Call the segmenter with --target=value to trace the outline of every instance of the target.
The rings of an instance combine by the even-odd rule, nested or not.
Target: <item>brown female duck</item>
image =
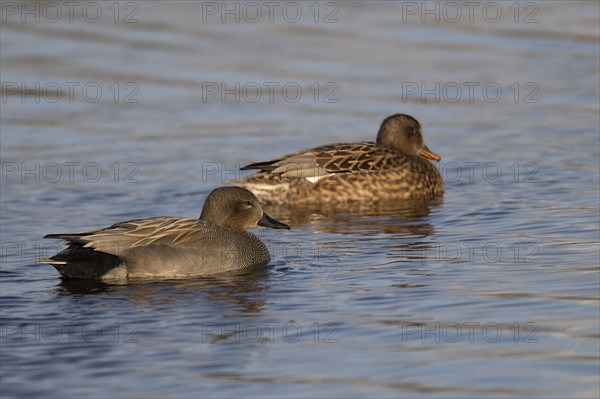
[[[440,157],[429,150],[423,141],[420,123],[410,115],[396,114],[385,119],[382,123],[375,142],[342,143],[326,145],[298,152],[269,161],[255,163],[245,166],[242,170],[259,170],[259,172],[237,182],[254,193],[262,203],[282,204],[286,203],[303,204],[386,201],[410,198],[428,198],[442,195],[444,191],[443,180],[438,170],[429,160],[440,161]]]

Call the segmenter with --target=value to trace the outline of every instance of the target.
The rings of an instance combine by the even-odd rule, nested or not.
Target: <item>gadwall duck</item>
[[[342,143],[326,145],[291,154],[269,161],[249,164],[241,170],[259,170],[259,172],[234,183],[250,189],[263,203],[282,204],[290,203],[295,204],[359,202],[385,201],[419,197],[424,198],[440,196],[444,193],[444,184],[440,172],[429,160],[439,161],[441,158],[427,148],[423,141],[420,123],[410,115],[396,114],[385,119],[382,123],[375,142]]]
[[[107,228],[70,234],[48,234],[44,238],[64,239],[71,244],[68,248],[48,259],[39,260],[51,264],[65,277],[83,279],[118,280],[136,278],[184,278],[237,272],[267,264],[270,260],[270,255],[264,243],[254,234],[245,229],[258,225],[278,229],[289,229],[288,225],[270,218],[262,209],[256,197],[249,191],[240,187],[221,187],[212,191],[206,199],[199,219],[193,219],[163,216],[120,222]]]

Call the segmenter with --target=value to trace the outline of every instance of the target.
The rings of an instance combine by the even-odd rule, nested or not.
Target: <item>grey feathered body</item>
[[[247,231],[229,231],[211,222],[203,220],[172,217],[155,217],[153,218],[125,221],[104,229],[88,231],[74,234],[50,234],[46,238],[62,238],[72,243],[69,247],[46,261],[52,264],[64,277],[77,278],[111,280],[130,278],[183,278],[235,272],[266,265],[271,260],[267,248],[257,236]]]

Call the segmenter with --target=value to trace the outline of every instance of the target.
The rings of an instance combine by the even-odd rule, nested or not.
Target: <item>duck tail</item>
[[[251,170],[270,171],[274,169],[275,169],[274,163],[278,162],[280,160],[271,160],[273,161],[269,161],[253,163],[247,165],[240,168],[240,170]]]
[[[37,264],[38,263],[43,263],[55,265],[66,265],[67,263],[68,262],[64,261],[55,260],[51,258],[40,258],[36,259]]]

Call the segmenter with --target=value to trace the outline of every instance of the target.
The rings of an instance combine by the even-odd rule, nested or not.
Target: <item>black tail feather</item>
[[[43,237],[44,239],[48,238],[57,239],[62,239],[71,241],[74,239],[72,238],[82,237],[90,234],[88,233],[61,233],[57,234],[48,234]]]
[[[271,160],[273,161],[260,162],[249,164],[239,169],[242,170],[253,170],[270,171],[276,168],[276,167],[272,165],[279,161],[280,160]]]
[[[100,278],[114,268],[119,267],[120,261],[117,256],[95,251],[91,248],[85,248],[80,244],[74,243],[59,253],[47,259],[40,259],[40,261],[49,263],[61,273],[63,277],[79,279],[95,279]],[[53,239],[58,237],[49,237]]]

